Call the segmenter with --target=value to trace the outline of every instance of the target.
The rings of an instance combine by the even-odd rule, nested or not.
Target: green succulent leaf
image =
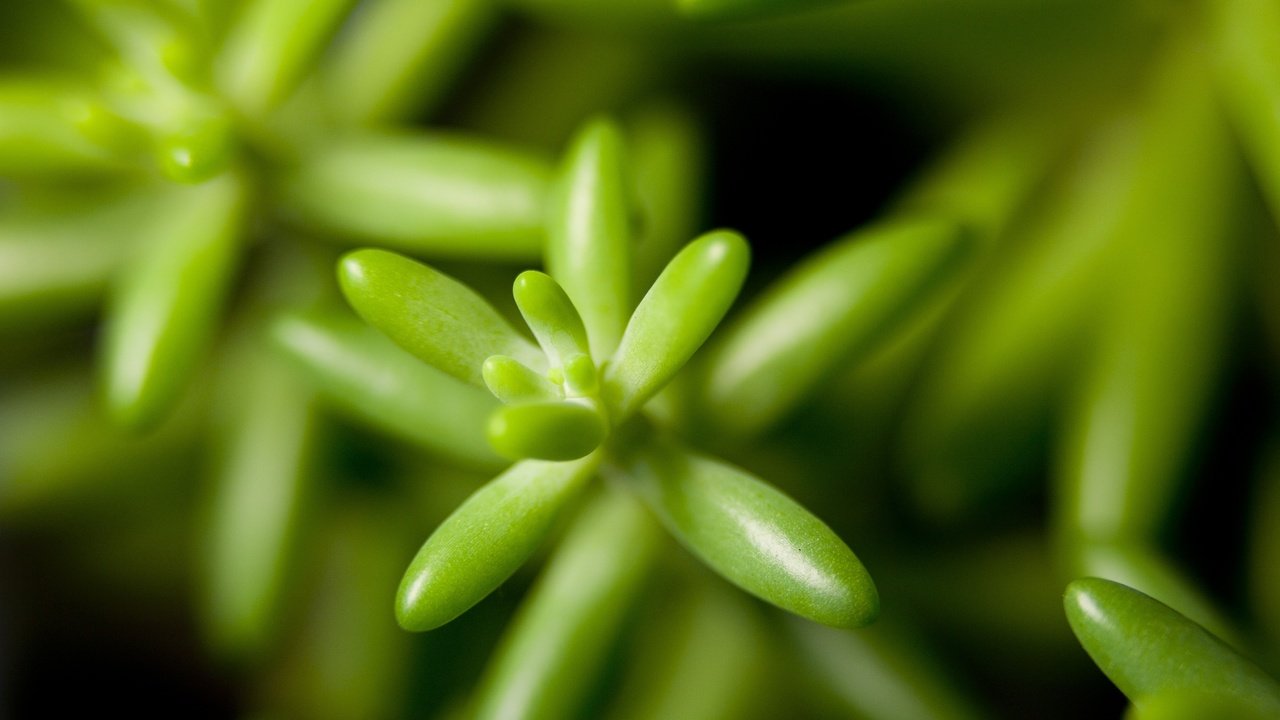
[[[490,443],[499,454],[513,460],[528,458],[563,461],[581,458],[596,449],[608,434],[608,425],[595,404],[576,401],[556,401],[505,405],[497,409],[491,417],[488,426],[488,436]]]
[[[222,91],[234,100],[243,113],[258,115],[270,109],[292,91],[330,35],[334,32],[353,4],[355,0],[250,0],[243,4],[218,59],[218,80]]]
[[[410,631],[426,631],[450,622],[492,592],[523,564],[545,539],[559,514],[594,471],[597,463],[594,455],[580,460],[564,463],[527,460],[516,464],[472,495],[429,537],[409,566],[396,597],[396,617],[401,626]]]
[[[550,204],[545,262],[549,273],[563,288],[583,318],[591,344],[594,358],[600,363],[611,354],[621,338],[631,304],[631,261],[633,250],[630,229],[629,199],[622,133],[612,121],[597,119],[587,124],[574,139],[564,161]]]
[[[709,233],[690,243],[671,261],[635,310],[615,355],[605,368],[602,384],[616,422],[630,414],[664,386],[696,352],[722,319],[739,292],[748,270],[750,254],[749,246],[741,236],[731,231],[720,230]]]
[[[494,396],[505,403],[516,403],[555,400],[559,400],[561,395],[556,385],[544,376],[510,357],[498,355],[487,358],[482,368],[484,382]]]
[[[633,488],[680,542],[722,576],[747,591],[786,610],[827,625],[839,627],[858,627],[873,622],[879,611],[879,597],[873,581],[857,557],[829,527],[790,498],[745,471],[686,450],[669,440],[654,438],[622,460],[618,472],[628,486]]]
[[[336,43],[331,61],[324,67],[322,76],[330,110],[345,125],[371,125],[409,118],[425,109],[430,110],[438,103],[480,38],[493,22],[492,0],[442,0],[434,3],[417,0],[376,0],[364,3]]]
[[[584,509],[559,547],[500,644],[476,695],[475,720],[572,717],[584,700],[593,680],[600,676],[606,656],[653,563],[662,534],[644,508],[626,493],[607,492]]]
[[[382,430],[470,467],[492,469],[506,464],[490,449],[485,432],[489,416],[499,404],[489,393],[460,381],[415,358],[375,330],[347,314],[287,314],[273,321],[270,333],[275,345],[330,402]]]
[[[771,14],[801,11],[848,0],[675,0],[682,15],[700,19],[737,19]]]
[[[317,419],[315,394],[295,377],[291,367],[259,351],[253,352],[224,385],[234,384],[235,407],[228,413],[221,442],[226,451],[209,501],[202,570],[205,598],[206,630],[215,648],[227,659],[241,662],[258,660],[275,636],[303,507],[312,479],[310,460]]]
[[[965,232],[954,222],[926,217],[894,219],[851,234],[795,268],[747,309],[708,352],[701,405],[716,430],[744,437],[759,432],[789,411],[841,365],[868,354],[880,340],[912,314],[962,261],[966,247]]]
[[[551,176],[550,164],[537,155],[473,139],[444,135],[382,135],[351,136],[309,150],[304,161],[280,179],[281,200],[292,219],[315,229],[358,238],[407,251],[459,258],[530,260],[538,258],[543,245],[546,198]]]
[[[1067,618],[1080,643],[1102,670],[1131,701],[1141,708],[1151,698],[1171,692],[1199,692],[1225,698],[1225,702],[1240,703],[1268,716],[1280,716],[1280,684],[1209,632],[1163,604],[1122,584],[1096,578],[1084,578],[1072,582],[1067,588],[1064,599]]]
[[[649,287],[687,239],[698,235],[704,202],[708,157],[704,133],[696,116],[689,108],[664,100],[644,105],[626,121],[636,191],[640,230],[634,265],[636,294]]]
[[[1123,720],[1204,720],[1208,718],[1230,718],[1234,720],[1267,720],[1273,717],[1271,713],[1247,701],[1217,693],[1201,691],[1171,690],[1146,698],[1142,705],[1131,705]]]
[[[364,248],[345,255],[339,262],[338,275],[343,293],[352,306],[364,319],[414,355],[446,373],[483,388],[483,364],[491,355],[506,355],[534,368],[546,366],[543,354],[519,333],[486,301],[468,287],[428,266],[391,252]]]
[[[1280,49],[1273,40],[1280,29],[1280,9],[1275,4],[1256,0],[1223,0],[1212,4],[1216,82],[1230,119],[1247,151],[1248,158],[1259,178],[1274,216],[1280,218],[1280,127],[1275,111],[1280,102]]]
[[[117,280],[109,308],[102,351],[105,394],[108,407],[119,423],[136,428],[150,426],[168,411],[177,400],[213,336],[240,251],[242,225],[248,206],[248,188],[237,175],[229,174],[199,185],[166,189],[144,231],[145,235],[134,260]]]
[[[588,335],[581,317],[566,293],[549,275],[536,271],[526,271],[516,278],[513,288],[513,296],[522,315],[549,359],[553,367],[562,367],[570,357],[581,354],[590,354]]]
[[[106,147],[94,141],[95,138],[109,138],[117,122],[87,88],[67,78],[48,76],[12,76],[0,78],[0,175],[23,175],[97,174],[119,167],[120,163]]]

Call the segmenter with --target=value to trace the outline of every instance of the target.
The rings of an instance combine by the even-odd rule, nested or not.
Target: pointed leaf
[[[721,230],[706,234],[686,246],[668,265],[636,309],[614,358],[606,366],[602,383],[616,422],[630,414],[664,386],[687,362],[716,327],[735,299],[747,274],[750,252],[747,242],[737,233]]]
[[[874,583],[856,556],[827,525],[782,493],[740,469],[687,451],[668,440],[654,439],[622,461],[620,473],[683,545],[731,582],[765,600],[811,620],[838,627],[857,627],[870,623],[879,612],[879,597]]]
[[[542,353],[521,335],[485,300],[465,285],[425,265],[389,251],[366,249],[347,254],[339,262],[338,275],[344,295],[360,316],[414,355],[453,376],[483,388],[483,363],[492,355],[507,355],[531,367],[540,368],[546,364]]]
[[[498,453],[513,460],[528,458],[564,461],[580,458],[595,450],[607,435],[608,427],[597,408],[581,402],[561,401],[505,405],[494,412],[488,426],[488,439]]]
[[[1095,577],[1073,581],[1066,589],[1064,604],[1068,620],[1080,643],[1102,670],[1131,701],[1140,706],[1150,697],[1168,692],[1201,691],[1239,701],[1273,716],[1280,716],[1280,684],[1213,635],[1160,602],[1124,585]]]
[[[598,362],[608,357],[618,344],[631,306],[630,292],[632,247],[629,226],[628,199],[621,132],[611,121],[597,119],[587,124],[574,139],[565,159],[551,202],[545,255],[548,272],[564,289],[584,320],[594,357]]]
[[[484,434],[488,417],[499,404],[489,393],[460,381],[415,358],[372,328],[345,313],[324,315],[285,315],[275,321],[270,332],[276,345],[329,401],[380,429],[450,459],[474,467],[490,469],[505,465],[489,446]]]
[[[559,513],[591,475],[596,467],[595,456],[567,463],[554,463],[532,460],[521,461],[475,493],[436,530],[417,553],[402,581],[396,600],[396,617],[401,626],[410,631],[427,631],[451,621],[497,588],[529,558],[545,539]]]

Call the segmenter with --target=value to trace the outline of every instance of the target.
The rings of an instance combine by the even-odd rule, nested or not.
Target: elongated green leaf
[[[590,354],[589,343],[583,320],[563,289],[549,276],[536,271],[526,271],[516,278],[513,288],[513,295],[522,315],[553,365],[560,368],[569,357],[580,354]]]
[[[316,416],[313,392],[295,379],[291,368],[258,350],[226,384],[238,383],[231,391],[239,401],[226,426],[225,458],[216,478],[209,507],[208,528],[204,540],[203,574],[207,631],[216,650],[231,660],[257,660],[275,638],[281,601],[295,545],[300,514],[311,481],[309,462]]]
[[[769,676],[769,655],[775,646],[768,642],[764,626],[745,597],[723,584],[702,579],[697,590],[676,594],[664,591],[655,601],[656,607],[645,607],[636,623],[644,629],[632,642],[634,659],[627,664],[629,676],[606,718],[617,720],[663,720],[676,717],[686,720],[736,720],[768,717],[760,708],[760,703],[774,687]]]
[[[249,0],[244,2],[218,59],[218,79],[221,90],[235,101],[241,111],[251,115],[261,114],[283,99],[294,87],[320,49],[348,11],[354,0]]]
[[[640,230],[634,266],[635,290],[641,291],[650,286],[684,242],[699,233],[708,159],[702,130],[694,114],[687,108],[661,100],[644,106],[626,120],[629,145],[634,150],[632,168],[640,218]]]
[[[1112,310],[1101,319],[1096,351],[1084,363],[1083,378],[1069,409],[1060,449],[1060,514],[1063,530],[1096,541],[1128,539],[1154,543],[1166,523],[1180,493],[1180,482],[1206,409],[1210,408],[1221,371],[1230,327],[1230,292],[1236,278],[1237,234],[1229,232],[1237,179],[1230,143],[1222,126],[1196,41],[1188,40],[1168,52],[1146,96],[1137,182],[1127,195],[1123,218],[1110,242],[1118,249]],[[1160,237],[1159,252],[1152,252],[1152,237]]]
[[[128,257],[134,232],[147,207],[145,200],[134,194],[85,203],[59,203],[48,209],[23,209],[0,217],[0,326],[39,324],[64,317],[80,317],[104,295],[112,275]]]
[[[1064,599],[1067,618],[1081,644],[1102,670],[1131,701],[1141,707],[1149,698],[1171,692],[1201,692],[1244,704],[1269,716],[1280,715],[1280,685],[1213,635],[1163,604],[1122,584],[1096,578],[1084,578],[1072,582],[1067,588]]]
[[[281,198],[292,219],[318,229],[411,251],[461,258],[530,260],[540,256],[544,236],[543,221],[551,168],[542,158],[521,151],[455,136],[380,135],[345,138],[309,152],[304,162],[282,177]]]
[[[670,441],[655,438],[621,461],[620,473],[683,545],[731,582],[767,601],[806,618],[837,627],[856,627],[871,623],[879,612],[879,597],[872,579],[855,555],[828,526],[784,494],[742,470],[690,452]]]
[[[983,716],[974,703],[955,687],[951,679],[917,641],[899,625],[889,624],[883,618],[872,626],[853,633],[795,621],[788,624],[789,634],[800,650],[801,658],[811,675],[836,701],[841,710],[852,716],[876,720],[973,720]]]
[[[1089,332],[1107,297],[1109,263],[1115,256],[1113,238],[1135,178],[1137,140],[1132,116],[1126,115],[1095,130],[1060,183],[1049,187],[1047,202],[1010,236],[1008,252],[978,275],[928,358],[923,379],[915,390],[906,420],[902,456],[910,471],[906,478],[917,504],[933,517],[946,518],[982,510],[1038,475],[1029,468],[1040,440],[1045,436],[1087,344]]]
[[[488,424],[488,437],[491,445],[503,456],[515,460],[528,458],[546,460],[565,461],[580,458],[595,450],[607,435],[608,425],[599,410],[594,404],[572,401],[554,401],[506,405],[495,411]]]
[[[705,364],[706,377],[701,404],[716,431],[746,436],[760,431],[785,414],[841,365],[867,355],[890,331],[911,317],[962,258],[966,242],[959,226],[946,220],[910,217],[886,222],[848,236],[797,267],[748,308],[709,351]]]
[[[297,616],[291,619],[301,624],[292,644],[283,651],[274,667],[272,692],[264,700],[275,713],[263,713],[267,717],[343,720],[353,718],[387,718],[404,709],[413,657],[410,637],[399,629],[386,611],[411,538],[394,499],[375,499],[357,494],[338,497],[319,525],[324,528],[306,548],[306,555],[313,559],[313,592],[298,598]]]
[[[127,271],[119,277],[111,300],[102,348],[104,389],[108,407],[119,423],[136,428],[153,424],[176,402],[215,332],[223,301],[239,255],[240,235],[248,201],[247,186],[237,175],[228,174],[200,185],[172,188],[166,192],[143,231],[142,244]]]
[[[447,373],[467,382],[483,387],[483,364],[491,355],[506,355],[536,369],[545,366],[545,359],[539,350],[511,327],[490,304],[465,285],[427,266],[391,252],[367,249],[346,254],[339,263],[338,273],[343,292],[350,304],[364,319],[414,355]]]
[[[1273,40],[1280,31],[1280,7],[1264,0],[1224,0],[1212,3],[1216,81],[1231,121],[1245,148],[1254,171],[1259,178],[1273,214],[1280,219],[1280,121],[1274,109],[1280,104],[1280,49]]]
[[[617,422],[638,408],[672,378],[701,346],[727,312],[746,278],[750,255],[749,246],[741,236],[731,231],[715,231],[693,241],[672,260],[636,308],[614,357],[606,367],[602,381],[606,398]]]
[[[505,403],[512,403],[555,400],[560,399],[561,395],[557,387],[547,378],[517,361],[507,356],[496,355],[486,359],[482,369],[483,378],[488,389],[500,400]]]
[[[1067,577],[1097,577],[1126,585],[1158,600],[1236,647],[1245,647],[1239,634],[1225,616],[1191,579],[1184,574],[1163,555],[1148,544],[1130,541],[1126,542],[1076,542],[1067,544],[1062,562]]]
[[[116,122],[103,106],[83,87],[68,79],[55,77],[0,77],[0,174],[13,175],[100,172],[111,169],[119,164],[105,148],[92,140],[96,137],[108,139]]]
[[[309,316],[285,315],[272,325],[272,339],[323,394],[326,399],[375,426],[453,460],[480,468],[496,468],[504,463],[488,445],[484,432],[490,415],[499,405],[490,394],[464,383],[418,360],[354,317],[334,314]]]
[[[584,510],[559,548],[501,643],[476,696],[475,720],[557,719],[574,717],[593,681],[600,676],[603,663],[642,581],[647,576],[661,537],[655,523],[635,500],[624,493],[607,492]]]
[[[611,121],[597,119],[587,124],[574,139],[564,161],[550,204],[545,260],[548,271],[564,289],[584,320],[595,360],[600,363],[611,354],[621,338],[631,305],[630,295],[632,243],[630,235],[627,181],[622,134]]]
[[[403,119],[436,105],[475,46],[492,22],[493,0],[442,0],[434,3],[417,0],[376,0],[364,4],[338,43],[331,61],[325,66],[323,78],[332,112],[345,124],[367,125]]]
[[[487,596],[516,571],[542,543],[563,507],[569,502],[594,471],[597,462],[594,456],[565,464],[530,460],[520,462],[472,495],[426,541],[407,570],[396,597],[396,617],[401,626],[410,631],[427,631],[449,622]]]

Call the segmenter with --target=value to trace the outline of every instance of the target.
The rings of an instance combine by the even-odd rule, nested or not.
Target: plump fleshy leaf
[[[1131,701],[1140,706],[1149,698],[1171,692],[1198,692],[1226,697],[1273,716],[1280,716],[1280,684],[1213,635],[1160,602],[1122,584],[1096,578],[1084,578],[1072,582],[1067,588],[1064,599],[1067,618],[1080,643],[1102,670]]]
[[[69,79],[58,77],[32,76],[0,78],[0,175],[99,173],[111,169],[118,164],[107,149],[92,140],[108,134],[114,122],[100,101],[84,87]]]
[[[652,564],[662,533],[640,504],[625,493],[608,492],[584,509],[560,546],[506,634],[485,675],[476,698],[475,720],[502,720],[573,717],[593,683],[601,674],[606,656]]]
[[[681,543],[720,574],[752,594],[799,615],[835,627],[857,627],[873,622],[879,611],[879,597],[873,581],[857,557],[829,527],[790,498],[743,470],[686,450],[669,440],[654,438],[620,461],[620,475],[643,499]]]
[[[561,395],[556,386],[544,376],[510,357],[498,355],[487,358],[482,369],[483,380],[491,393],[504,403],[516,403],[559,399]]]
[[[536,369],[546,366],[543,354],[519,333],[485,300],[465,285],[428,266],[391,252],[365,248],[348,254],[339,261],[338,274],[343,293],[359,315],[408,351],[439,369],[464,381],[483,387],[483,364],[491,355],[506,355]]]
[[[721,230],[706,234],[686,246],[668,265],[642,300],[632,316],[615,356],[606,366],[602,380],[605,395],[616,422],[638,408],[672,378],[701,346],[727,312],[745,280],[751,252],[745,240],[737,233]]]
[[[281,179],[281,199],[291,218],[312,228],[404,250],[460,258],[533,260],[543,250],[545,203],[551,175],[550,164],[537,155],[477,140],[438,135],[368,135],[336,140],[308,152],[305,160]]]
[[[567,359],[575,355],[590,353],[589,339],[582,319],[566,293],[549,275],[536,271],[526,271],[516,278],[513,288],[513,295],[519,310],[554,367],[563,366]]]
[[[476,492],[439,526],[415,556],[403,579],[396,598],[396,617],[401,626],[410,631],[427,631],[449,622],[487,596],[516,571],[543,542],[563,507],[570,501],[596,468],[595,456],[571,462],[557,463],[532,460],[521,461]]]
[[[633,251],[629,223],[627,180],[621,132],[611,121],[594,119],[580,131],[569,148],[550,202],[545,260],[548,272],[563,288],[584,320],[595,359],[600,362],[612,353],[621,337],[631,306],[631,259]]]
[[[754,302],[709,350],[705,365],[706,379],[700,405],[717,431],[745,436],[761,431],[796,405],[835,369],[864,355],[917,308],[957,265],[965,250],[964,232],[955,222],[925,217],[908,217],[883,223],[854,233],[803,262]]]
[[[240,249],[242,223],[249,199],[245,184],[237,175],[229,174],[200,185],[168,188],[143,229],[144,238],[126,272],[117,279],[108,313],[103,346],[103,380],[108,408],[120,423],[134,427],[147,426],[159,419],[177,400],[215,332]]]
[[[489,446],[484,433],[489,417],[499,404],[489,393],[460,381],[415,358],[370,327],[345,313],[305,315],[292,314],[276,319],[270,331],[275,344],[329,401],[380,429],[465,465],[491,469],[505,464]]]
[[[490,443],[499,454],[514,460],[528,458],[563,461],[580,458],[595,450],[607,435],[608,425],[598,409],[592,404],[574,401],[556,401],[505,405],[496,410],[489,421],[488,436]]]

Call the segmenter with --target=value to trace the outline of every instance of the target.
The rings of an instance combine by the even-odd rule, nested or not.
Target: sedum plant
[[[1265,0],[1133,3],[1104,1],[540,0],[15,0],[0,4],[0,716],[69,715],[81,694],[147,714],[321,718],[827,718],[947,720],[998,717],[1264,718],[1280,714],[1280,498],[1273,428],[1280,317],[1275,242],[1280,14]]]

